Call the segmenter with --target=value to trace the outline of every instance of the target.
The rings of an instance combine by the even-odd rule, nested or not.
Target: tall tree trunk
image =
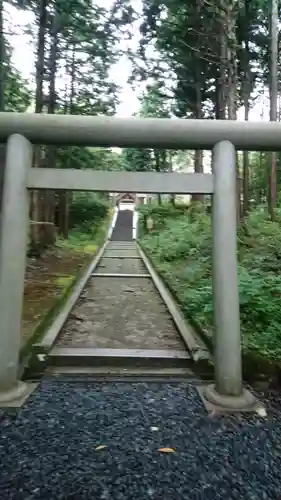
[[[224,29],[226,30],[226,39],[227,75],[227,100],[228,120],[237,120],[237,87],[236,89],[237,81],[237,50],[236,29],[237,7],[236,0],[230,0],[223,9],[226,17],[224,25]],[[241,182],[239,172],[239,163],[237,159],[237,180],[236,184],[237,198],[237,221],[240,221],[242,209],[241,208]]]
[[[75,75],[76,61],[75,48],[75,44],[73,44],[72,49],[71,60],[70,75],[71,79],[70,84],[70,97],[69,108],[70,114],[73,114],[73,103],[75,95]]]
[[[259,179],[257,192],[256,193],[256,201],[257,205],[264,203],[264,196],[266,196],[266,192],[265,194],[264,191],[262,184],[261,179]],[[264,160],[264,159],[267,160],[267,156],[266,153],[262,152],[260,152],[259,155],[259,172],[262,172],[266,167]]]
[[[278,69],[278,0],[271,0],[270,23],[270,52],[271,56],[270,63],[270,121],[277,121],[277,109],[278,87],[278,77],[277,73]],[[277,197],[276,167],[277,163],[277,156],[276,152],[272,152],[271,157],[271,162],[269,176],[269,186],[268,207],[271,220],[275,220],[275,213]]]
[[[200,37],[198,37],[196,57],[195,78],[196,78],[195,87],[196,98],[195,109],[195,119],[202,119],[202,63],[200,49]],[[195,28],[198,33],[202,33],[202,25],[201,14],[202,0],[196,0],[195,19]],[[194,169],[195,173],[203,173],[203,150],[196,150],[194,157]],[[204,202],[204,194],[192,194],[192,202]]]
[[[216,82],[216,99],[215,112],[215,116],[216,120],[221,120],[225,119],[225,110],[224,89],[224,85],[222,85],[222,79],[220,76],[219,78]]]
[[[35,104],[35,113],[41,113],[43,109],[43,84],[44,80],[45,58],[45,43],[47,20],[47,0],[40,0],[39,6],[38,17],[39,26],[38,31],[37,53],[36,68],[36,81]]]
[[[168,154],[168,167],[169,172],[173,173],[173,158],[172,151],[169,151]],[[175,194],[171,194],[170,199],[170,201],[174,207],[176,204],[176,196]]]
[[[247,214],[249,210],[249,152],[247,151],[243,151],[243,216],[244,218]],[[244,99],[244,103],[245,113],[244,115],[245,121],[249,121],[249,96],[248,96]]]
[[[55,6],[55,11],[53,15],[51,29],[51,44],[49,60],[49,85],[48,108],[47,110],[48,114],[55,114],[56,98],[55,83],[57,66],[58,46],[59,19],[59,15],[56,9],[56,4]],[[45,228],[46,243],[50,243],[55,239],[54,230],[55,206],[55,193],[49,190],[45,192],[44,215],[44,220],[53,224],[54,225],[46,225]],[[49,146],[47,150],[47,166],[50,168],[55,168],[56,154],[56,150],[54,146]]]
[[[218,52],[219,65],[217,78],[216,85],[216,119],[226,119],[226,98],[227,82],[226,78],[227,70],[227,38],[225,30],[225,11],[224,0],[219,0],[218,5],[219,9],[219,13],[217,21],[218,39],[219,43]]]
[[[161,171],[160,164],[160,152],[158,150],[154,150],[155,162],[155,170],[156,172],[160,172]],[[157,196],[158,204],[161,204],[162,202],[161,193],[157,193]]]
[[[68,237],[69,229],[69,201],[68,199],[69,195],[68,191],[60,191],[59,194],[58,218],[58,220],[59,234],[65,239],[69,238]]]
[[[47,0],[40,0],[37,13],[38,23],[37,55],[36,64],[36,80],[35,103],[35,113],[41,113],[43,109],[43,87],[45,63],[45,41],[47,21]],[[31,218],[36,223],[31,225],[30,235],[31,239],[31,246],[37,250],[40,246],[41,233],[39,224],[35,224],[40,221],[41,203],[42,205],[40,191],[34,190],[31,194],[31,199],[30,212]],[[34,155],[34,166],[39,167],[41,163],[41,148],[39,146],[35,148]]]
[[[72,192],[60,191],[59,194],[59,217],[58,222],[60,235],[67,240],[69,232],[69,209],[71,202],[72,196]],[[66,115],[69,111],[69,114],[73,114],[73,103],[75,95],[75,73],[76,65],[75,48],[75,44],[73,44],[71,52],[70,73],[70,88],[69,103],[68,100],[68,89],[66,88],[64,108],[64,112]],[[70,156],[68,160],[67,168],[71,168]]]
[[[244,116],[245,122],[249,120],[250,103],[250,99],[252,84],[251,78],[250,57],[249,39],[250,39],[248,27],[247,27],[245,35],[245,49],[243,50],[242,61],[243,74],[242,89],[242,98],[244,106]],[[249,196],[249,151],[243,151],[243,218],[247,215],[250,207]],[[250,14],[250,0],[245,0],[244,8],[244,12],[245,19],[249,20]]]
[[[69,192],[61,189],[58,193],[58,218],[57,222],[59,235],[60,234],[64,239],[68,239],[69,230]],[[68,87],[66,84],[65,93],[64,110],[64,114],[68,113],[69,106],[68,99]]]
[[[6,79],[5,70],[5,57],[6,53],[5,46],[4,27],[3,8],[3,0],[0,0],[0,112],[4,111],[5,109],[5,77]]]

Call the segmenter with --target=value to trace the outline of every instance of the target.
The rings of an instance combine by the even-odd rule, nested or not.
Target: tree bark
[[[37,58],[36,61],[36,80],[35,103],[35,113],[41,113],[43,109],[43,87],[45,63],[45,43],[47,20],[47,0],[40,0],[37,16],[38,20]],[[32,221],[36,222],[40,222],[41,208],[42,204],[40,192],[36,190],[33,190],[30,197],[31,202],[30,205],[30,216]],[[32,248],[38,250],[40,246],[41,234],[39,224],[32,224],[30,232],[30,241]],[[41,149],[39,145],[34,151],[34,166],[39,167],[41,163]]]
[[[59,233],[63,238],[67,239],[69,234],[69,208],[71,203],[72,193],[65,191],[59,191],[59,197],[58,212],[59,210],[58,221]],[[69,103],[68,100],[68,94],[67,87],[65,93],[64,112],[66,115],[69,111],[69,114],[73,114],[73,103],[75,95],[75,70],[76,66],[75,49],[75,44],[73,44],[71,51],[70,74],[70,88]],[[69,159],[67,167],[71,169],[70,158]]]
[[[218,26],[218,41],[219,39],[218,57],[219,61],[218,76],[216,84],[216,119],[226,119],[226,94],[227,82],[226,78],[227,72],[227,38],[225,30],[225,17],[224,13],[225,9],[223,0],[219,0],[218,11],[219,13],[217,22]]]
[[[236,88],[237,80],[237,48],[236,29],[237,7],[236,0],[230,0],[224,7],[225,18],[224,29],[226,32],[226,54],[227,62],[226,60],[227,72],[227,89],[226,93],[227,97],[227,102],[228,120],[237,120],[237,86]],[[241,202],[241,183],[239,173],[239,164],[236,160],[237,166],[237,222],[240,221],[242,211]]]
[[[196,94],[195,111],[195,119],[202,119],[202,88],[203,84],[202,77],[202,63],[200,51],[200,37],[198,37],[196,57],[195,78],[195,90]],[[195,29],[199,34],[202,30],[201,12],[202,4],[202,0],[196,0],[195,19]],[[203,173],[203,151],[196,149],[194,157],[194,169],[195,173]],[[192,202],[204,202],[204,194],[192,194]]]
[[[43,108],[43,87],[45,64],[45,41],[47,21],[47,0],[40,0],[39,6],[38,19],[39,24],[38,33],[37,51],[36,70],[36,81],[35,104],[35,113],[41,113]]]
[[[69,238],[68,237],[69,227],[69,219],[68,198],[69,194],[66,190],[62,192],[61,191],[59,197],[58,218],[59,232],[61,236],[65,239]]]
[[[244,218],[247,214],[249,210],[249,152],[247,151],[243,151],[243,216]],[[249,121],[249,99],[247,98],[244,102],[245,112],[245,116],[244,114],[245,121]]]
[[[278,0],[271,0],[270,21],[270,53],[271,57],[270,62],[270,121],[277,121],[277,110],[278,88]],[[277,185],[276,178],[277,156],[276,152],[272,152],[271,157],[271,162],[269,176],[269,184],[268,207],[271,220],[275,220],[275,213],[277,198]]]
[[[155,170],[156,172],[160,172],[161,171],[160,164],[160,152],[156,150],[154,150],[155,162]],[[157,196],[158,204],[161,204],[162,202],[162,200],[161,193],[157,193]]]
[[[0,0],[0,112],[4,111],[5,109],[5,76],[6,78],[5,71],[5,57],[6,53],[5,46],[4,29],[3,8],[3,0]]]
[[[169,157],[168,161],[169,169],[168,167],[169,172],[173,173],[173,156],[171,151],[168,152],[168,157]],[[171,194],[170,199],[170,201],[174,207],[176,204],[176,196],[175,194]]]
[[[49,91],[48,108],[47,110],[48,114],[54,114],[56,106],[56,96],[55,85],[57,65],[58,47],[59,17],[59,15],[56,9],[56,4],[53,16],[51,28],[51,44],[49,62]],[[46,222],[50,222],[54,224],[55,214],[55,200],[56,202],[55,192],[49,190],[45,191],[44,210],[44,219]],[[49,146],[47,150],[47,166],[54,169],[56,161],[56,150],[54,146]]]
[[[249,120],[250,103],[251,89],[252,87],[250,61],[249,34],[248,29],[245,35],[245,48],[243,51],[243,58],[242,62],[243,68],[242,94],[242,98],[244,106],[244,117],[245,121]],[[249,151],[243,151],[243,218],[247,215],[250,207],[249,196]],[[250,14],[249,11],[249,0],[245,0],[245,5],[244,14],[246,19],[248,19]]]

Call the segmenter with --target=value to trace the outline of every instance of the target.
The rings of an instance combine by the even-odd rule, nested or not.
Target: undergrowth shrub
[[[239,226],[238,233],[239,285],[243,346],[244,350],[253,350],[265,357],[272,360],[281,360],[281,309],[280,305],[281,293],[281,228],[278,221],[273,223],[269,221],[265,212],[258,208]],[[199,211],[195,217],[190,217],[186,211],[174,214],[170,206],[163,206],[159,210],[150,212],[150,206],[146,207],[146,216],[151,215],[153,219],[157,213],[157,227],[152,233],[144,235],[141,240],[145,249],[166,281],[177,297],[187,317],[192,315],[206,328],[213,330],[212,279],[212,258],[211,221],[210,216]]]
[[[182,204],[174,206],[172,203],[162,203],[164,204],[151,203],[153,204],[141,205],[138,210],[139,212],[139,225],[140,233],[143,234],[146,232],[146,221],[148,217],[152,217],[154,224],[154,230],[158,231],[164,228],[167,220],[171,218],[176,219],[187,213],[188,207]]]
[[[84,232],[88,232],[95,233],[102,221],[108,213],[109,207],[107,200],[95,194],[91,193],[79,193],[75,195],[75,196],[70,207],[69,217],[70,229],[81,230]]]

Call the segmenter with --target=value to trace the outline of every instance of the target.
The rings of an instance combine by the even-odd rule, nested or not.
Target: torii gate
[[[18,363],[20,344],[20,328],[23,297],[28,218],[28,189],[73,190],[142,193],[185,194],[213,194],[212,224],[213,238],[213,284],[215,331],[215,384],[204,388],[204,397],[212,403],[231,408],[244,409],[254,404],[254,396],[242,386],[242,378],[236,231],[236,150],[281,150],[281,123],[276,123],[178,119],[129,118],[31,114],[27,113],[0,113],[0,142],[7,142],[6,163],[3,196],[0,254],[0,405],[24,395],[27,390],[26,386],[18,380]],[[178,149],[212,149],[213,174],[160,173],[150,172],[113,172],[67,169],[32,168],[33,144],[127,147],[139,147]]]

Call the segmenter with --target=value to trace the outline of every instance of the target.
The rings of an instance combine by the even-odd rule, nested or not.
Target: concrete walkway
[[[118,212],[116,223],[111,236],[111,240],[118,241],[131,241],[133,237],[133,211],[131,210],[123,210]]]

